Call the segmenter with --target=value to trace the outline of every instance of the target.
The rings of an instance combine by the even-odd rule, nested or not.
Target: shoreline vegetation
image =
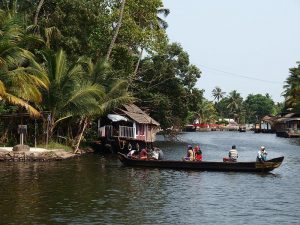
[[[179,129],[197,120],[200,123],[214,123],[225,118],[230,118],[241,124],[258,122],[264,115],[274,115],[300,111],[300,63],[296,68],[292,68],[283,88],[284,103],[275,103],[269,94],[250,94],[244,99],[235,89],[227,94],[218,86],[212,91],[213,101],[204,98],[205,90],[197,88],[196,84],[201,77],[202,71],[190,62],[189,55],[179,43],[171,43],[166,32],[168,26],[167,19],[170,10],[165,8],[162,0],[66,0],[46,1],[42,0],[24,1],[9,0],[0,2],[0,59],[0,145],[13,146],[19,143],[18,126],[26,126],[25,143],[31,146],[35,143],[44,144],[52,141],[61,142],[70,147],[74,154],[83,149],[82,144],[99,140],[97,121],[126,104],[135,103],[160,124],[162,130]]]

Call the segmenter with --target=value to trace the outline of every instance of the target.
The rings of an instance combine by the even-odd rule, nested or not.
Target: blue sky
[[[197,83],[197,87],[205,90],[205,97],[212,101],[211,91],[217,85],[227,93],[233,90],[240,92],[244,98],[249,94],[262,94],[269,93],[275,102],[280,102],[284,100],[282,96],[284,82],[289,74],[289,68],[297,66],[296,62],[300,60],[300,31],[299,27],[300,17],[300,0],[295,0],[182,0],[163,0],[165,8],[170,9],[170,14],[165,19],[169,25],[167,32],[171,42],[178,42],[190,56],[190,63],[196,65],[203,73]]]

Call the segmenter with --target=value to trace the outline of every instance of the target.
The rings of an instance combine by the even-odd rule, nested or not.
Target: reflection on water
[[[260,144],[266,146],[270,158],[284,155],[285,159],[282,166],[270,173],[201,172],[166,169],[151,169],[123,167],[116,156],[107,156],[93,155],[61,162],[41,163],[0,163],[0,170],[0,220],[2,224],[54,224],[58,223],[67,224],[199,224],[199,220],[204,224],[299,224],[300,206],[300,191],[299,187],[300,177],[300,149],[297,143],[298,139],[287,139],[277,138],[271,134],[260,134],[229,132],[211,132],[207,133],[186,133],[179,136],[183,142],[158,142],[157,145],[164,150],[165,157],[169,159],[180,159],[185,153],[186,143],[200,144],[205,160],[221,161],[222,157],[226,156],[232,144],[237,145],[240,161],[254,160]]]

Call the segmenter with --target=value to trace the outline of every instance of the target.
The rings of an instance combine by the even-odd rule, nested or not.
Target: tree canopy
[[[21,112],[26,111],[37,117],[43,111],[51,113],[49,129],[50,134],[58,134],[58,130],[62,130],[69,135],[69,126],[80,127],[81,135],[88,124],[94,117],[117,107],[124,103],[133,101],[150,112],[151,116],[161,123],[161,128],[180,127],[198,118],[203,122],[215,122],[221,118],[234,118],[239,122],[252,122],[266,114],[275,114],[279,109],[268,95],[252,94],[244,100],[235,89],[227,95],[217,85],[212,92],[215,103],[203,97],[204,90],[199,89],[196,85],[201,75],[201,70],[190,62],[189,55],[179,43],[170,43],[166,32],[169,9],[164,8],[162,0],[143,1],[139,0],[39,0],[25,1],[7,0],[0,3],[0,93],[2,113],[13,110]],[[293,110],[299,110],[299,66],[292,69],[284,87],[285,106]]]

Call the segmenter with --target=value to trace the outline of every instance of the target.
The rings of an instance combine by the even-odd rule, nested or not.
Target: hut
[[[259,126],[260,132],[265,133],[274,133],[275,131],[275,124],[278,118],[278,116],[267,115],[263,117],[260,121]]]
[[[267,115],[263,117],[259,120],[259,121],[255,123],[254,128],[254,132],[257,133],[274,133],[275,131],[274,127],[277,119],[278,119],[278,116]]]
[[[98,120],[98,132],[102,145],[106,145],[112,151],[117,151],[125,152],[133,148],[141,148],[147,146],[152,147],[153,143],[156,139],[156,134],[159,130],[160,124],[152,118],[146,113],[137,106],[133,104],[128,105],[124,105],[113,113],[109,114],[105,117]]]
[[[300,113],[289,113],[277,119],[275,125],[276,135],[280,137],[300,137]]]

